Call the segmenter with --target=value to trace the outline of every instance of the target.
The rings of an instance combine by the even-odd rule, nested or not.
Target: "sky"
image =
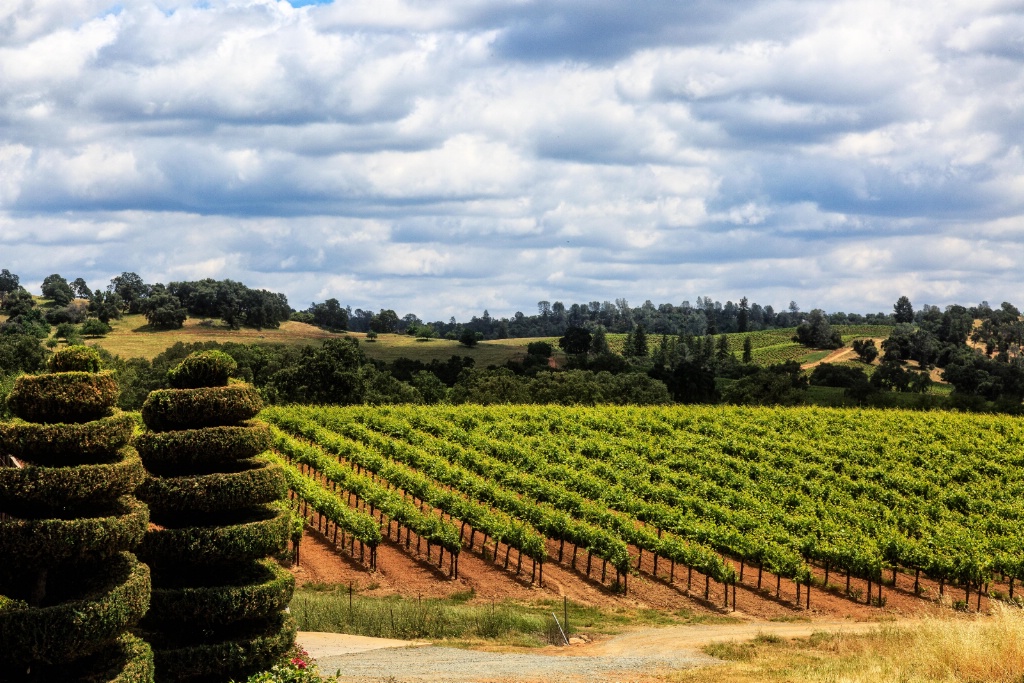
[[[297,310],[332,297],[355,308],[412,312],[427,320],[535,313],[538,300],[679,303],[701,297],[850,312],[890,311],[901,294],[919,306],[1024,300],[1024,1],[986,0],[545,0],[339,0],[309,3],[266,0],[4,0],[0,5],[0,262],[34,292],[51,272],[100,288],[124,270],[153,283],[214,277],[285,293]]]

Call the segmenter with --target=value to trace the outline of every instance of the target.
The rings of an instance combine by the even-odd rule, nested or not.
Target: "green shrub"
[[[253,512],[250,518],[234,524],[228,523],[222,526],[195,526],[149,530],[137,552],[142,561],[156,565],[188,563],[194,565],[248,562],[278,553],[286,544],[290,527],[290,511],[283,505],[265,506]],[[210,519],[210,524],[216,524],[216,520]]]
[[[101,361],[99,353],[94,349],[86,346],[78,345],[71,345],[57,351],[48,359],[48,368],[53,373],[77,371],[84,372],[99,372],[101,368]]]
[[[30,422],[53,423],[65,422],[76,423],[86,422],[106,416],[117,400],[118,386],[110,372],[95,373],[76,371],[45,375],[24,375],[18,378],[8,398],[8,407],[14,415]]]
[[[51,466],[96,462],[108,459],[130,441],[135,427],[135,421],[132,415],[115,410],[111,415],[100,419],[82,423],[65,423],[39,424],[16,420],[0,424],[0,443],[5,451],[19,459],[40,465]]]
[[[59,514],[67,509],[113,502],[119,497],[132,494],[145,480],[145,470],[136,451],[129,446],[120,451],[119,459],[111,463],[95,464],[53,468],[30,465],[22,468],[0,468],[0,508],[11,514],[22,517],[36,517]]]
[[[153,391],[146,400],[141,411],[144,423],[152,430],[162,431],[233,425],[254,418],[262,408],[262,401],[257,390],[250,385],[240,383],[221,387],[186,389],[166,389]]]
[[[15,570],[34,567],[52,567],[66,561],[79,561],[109,556],[138,545],[144,535],[149,523],[148,507],[134,498],[122,497],[109,515],[68,519],[8,519],[4,521],[0,535],[0,557],[4,557],[4,569]]]
[[[254,422],[233,426],[223,426],[200,429],[159,432],[146,432],[138,436],[135,443],[148,470],[162,476],[177,474],[209,472],[231,467],[237,461],[251,458],[269,449],[272,442],[271,432],[265,423]]]
[[[232,572],[233,583],[226,585],[220,585],[174,588],[158,588],[153,590],[151,605],[143,623],[143,629],[152,624],[168,625],[175,623],[178,627],[220,625],[256,618],[266,618],[285,609],[290,601],[294,590],[294,580],[291,574],[272,560],[262,560],[245,572]]]
[[[230,640],[187,645],[183,647],[160,647],[164,643],[157,642],[154,647],[157,671],[169,680],[177,680],[201,677],[222,679],[230,675],[247,676],[268,668],[275,663],[279,656],[294,644],[296,629],[294,620],[289,615],[278,615],[267,624],[258,624],[247,633],[242,633]]]
[[[194,353],[185,358],[181,363],[168,372],[168,380],[171,387],[180,389],[227,386],[230,377],[237,372],[237,362],[229,355],[217,349]]]
[[[109,333],[112,329],[109,325],[98,319],[90,318],[84,321],[80,329],[81,334],[85,336],[103,336]]]
[[[205,475],[170,477],[148,477],[136,495],[150,507],[152,517],[159,523],[166,519],[201,516],[262,505],[281,499],[287,494],[287,488],[282,467],[263,460],[256,459],[251,461],[239,461],[239,471],[229,472],[217,472]]]
[[[26,660],[52,664],[90,654],[121,635],[123,631],[137,624],[148,608],[150,595],[150,576],[148,567],[140,563],[130,553],[122,553],[111,558],[102,570],[102,575],[106,577],[105,585],[93,595],[48,607],[0,612],[0,642],[6,646],[0,652],[0,663],[10,666]]]

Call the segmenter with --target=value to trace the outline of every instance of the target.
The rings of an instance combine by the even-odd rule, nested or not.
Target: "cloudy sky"
[[[0,262],[33,290],[53,271],[100,287],[126,269],[153,283],[214,276],[286,293],[296,309],[333,296],[355,307],[415,312],[428,319],[535,312],[537,300],[679,303],[700,296],[843,311],[888,311],[901,293],[919,305],[1024,300],[1024,2],[1000,0],[444,0],[336,0],[322,4],[265,0],[3,0],[0,4]]]

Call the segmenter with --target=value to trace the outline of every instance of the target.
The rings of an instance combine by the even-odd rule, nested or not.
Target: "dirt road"
[[[702,653],[700,648],[710,643],[749,640],[763,634],[784,638],[805,637],[817,632],[864,633],[878,627],[878,623],[832,620],[812,622],[753,622],[719,625],[689,625],[638,630],[595,643],[512,652],[484,652],[433,646],[409,642],[330,634],[300,634],[298,640],[317,661],[323,673],[330,674],[340,671],[344,681],[388,681],[416,683],[467,682],[603,681],[622,680],[639,681],[652,680],[658,672],[716,665],[719,661]]]

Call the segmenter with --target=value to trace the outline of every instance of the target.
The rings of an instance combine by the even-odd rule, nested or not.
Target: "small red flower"
[[[292,665],[301,670],[306,669],[307,665],[305,661],[300,658],[296,657],[291,659],[290,662]]]

